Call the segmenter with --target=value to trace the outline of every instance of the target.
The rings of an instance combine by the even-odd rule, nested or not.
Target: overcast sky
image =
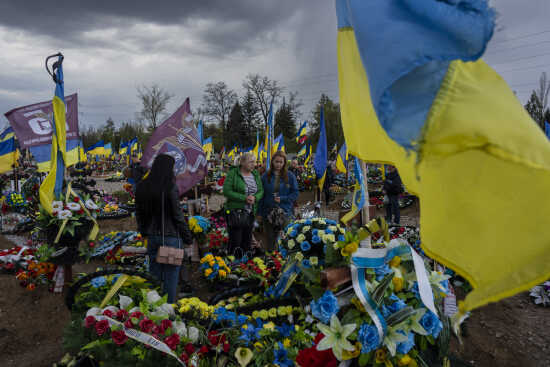
[[[80,126],[102,125],[109,116],[117,122],[132,120],[140,108],[135,87],[155,83],[175,95],[169,109],[174,110],[187,96],[191,97],[191,107],[196,108],[201,103],[204,86],[209,82],[224,81],[240,94],[242,81],[248,73],[258,73],[279,81],[289,91],[297,91],[304,105],[302,109],[306,118],[322,92],[337,100],[336,21],[333,0],[172,0],[168,1],[114,0],[81,1],[1,0],[0,8],[0,112],[4,113],[13,108],[50,99],[53,94],[53,85],[44,68],[44,58],[60,50],[65,56],[64,68],[66,94],[79,92]],[[550,0],[492,0],[499,14],[497,30],[484,59],[503,76],[517,93],[520,100],[525,102],[543,70],[550,72]]]

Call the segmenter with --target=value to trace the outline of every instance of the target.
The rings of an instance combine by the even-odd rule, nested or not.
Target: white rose
[[[192,341],[190,342],[195,343],[198,341],[199,337],[199,330],[195,327],[192,326],[188,328],[188,338]]]
[[[306,238],[305,235],[301,234],[299,234],[296,239],[298,243],[299,243],[303,242]]]
[[[60,210],[57,215],[58,219],[65,220],[63,219],[67,219],[71,217],[72,217],[72,212],[69,210]]]
[[[59,211],[63,209],[63,202],[61,201],[53,201],[52,203],[52,207],[53,211]]]
[[[293,249],[295,246],[295,244],[294,239],[293,241],[292,239],[288,241],[287,244],[287,245],[289,249]]]
[[[86,208],[92,210],[98,209],[98,207],[94,201],[90,199],[87,199],[85,203]]]
[[[304,233],[308,232],[311,228],[310,226],[304,226],[302,229],[302,233]]]
[[[174,331],[181,337],[187,337],[188,332],[185,323],[180,321],[175,321],[172,323]]]
[[[150,304],[152,304],[156,302],[161,299],[157,291],[153,290],[154,291],[149,291],[146,296],[147,302]]]
[[[80,204],[72,202],[67,204],[68,208],[72,211],[79,211],[81,208]]]
[[[127,309],[133,302],[133,301],[130,297],[122,295],[119,295],[119,304],[121,309]]]

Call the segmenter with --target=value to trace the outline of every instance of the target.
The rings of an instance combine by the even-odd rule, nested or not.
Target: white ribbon
[[[165,353],[173,357],[181,364],[185,367],[185,364],[164,342],[160,341],[152,336],[132,328],[128,328],[121,323],[106,316],[102,315],[95,315],[96,320],[107,320],[110,326],[115,325],[121,327],[123,332],[129,337],[141,343],[149,346],[155,349]]]

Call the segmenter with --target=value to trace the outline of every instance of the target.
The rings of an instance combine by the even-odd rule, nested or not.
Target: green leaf
[[[396,312],[391,315],[386,319],[386,323],[390,326],[394,326],[399,324],[399,323],[403,322],[416,313],[416,310],[409,306],[406,307]]]
[[[145,351],[140,348],[136,346],[137,347],[132,348],[131,353],[131,354],[135,356],[140,360],[144,360],[145,356]]]
[[[353,323],[354,320],[358,319],[361,315],[359,311],[355,308],[351,308],[346,312],[342,318],[341,323],[344,324],[349,324]]]
[[[371,352],[363,354],[360,354],[359,361],[359,366],[363,367],[367,365],[369,362],[372,356],[373,352],[371,350]]]
[[[321,287],[316,285],[313,285],[308,287],[308,290],[311,295],[314,299],[316,299],[321,298],[325,291],[325,289]]]
[[[98,340],[93,341],[85,345],[82,349],[83,350],[93,349],[93,348],[112,343],[112,340],[110,339],[106,339],[102,340],[98,339]]]
[[[394,275],[393,271],[392,273],[386,275],[375,289],[372,295],[373,300],[377,305],[379,308],[383,300],[386,289],[388,288],[394,276]]]
[[[320,284],[320,271],[316,269],[312,268],[305,268],[300,266],[300,269],[303,274],[307,279],[309,282],[318,284],[319,282]]]

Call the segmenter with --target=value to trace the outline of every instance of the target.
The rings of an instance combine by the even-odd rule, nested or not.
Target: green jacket
[[[224,182],[223,193],[226,198],[225,208],[226,210],[237,209],[244,209],[246,202],[246,184],[242,175],[240,172],[240,167],[232,167],[227,174]],[[251,172],[254,175],[257,187],[257,192],[255,193],[254,214],[256,213],[259,203],[263,196],[263,188],[261,179],[259,174],[255,169]]]

